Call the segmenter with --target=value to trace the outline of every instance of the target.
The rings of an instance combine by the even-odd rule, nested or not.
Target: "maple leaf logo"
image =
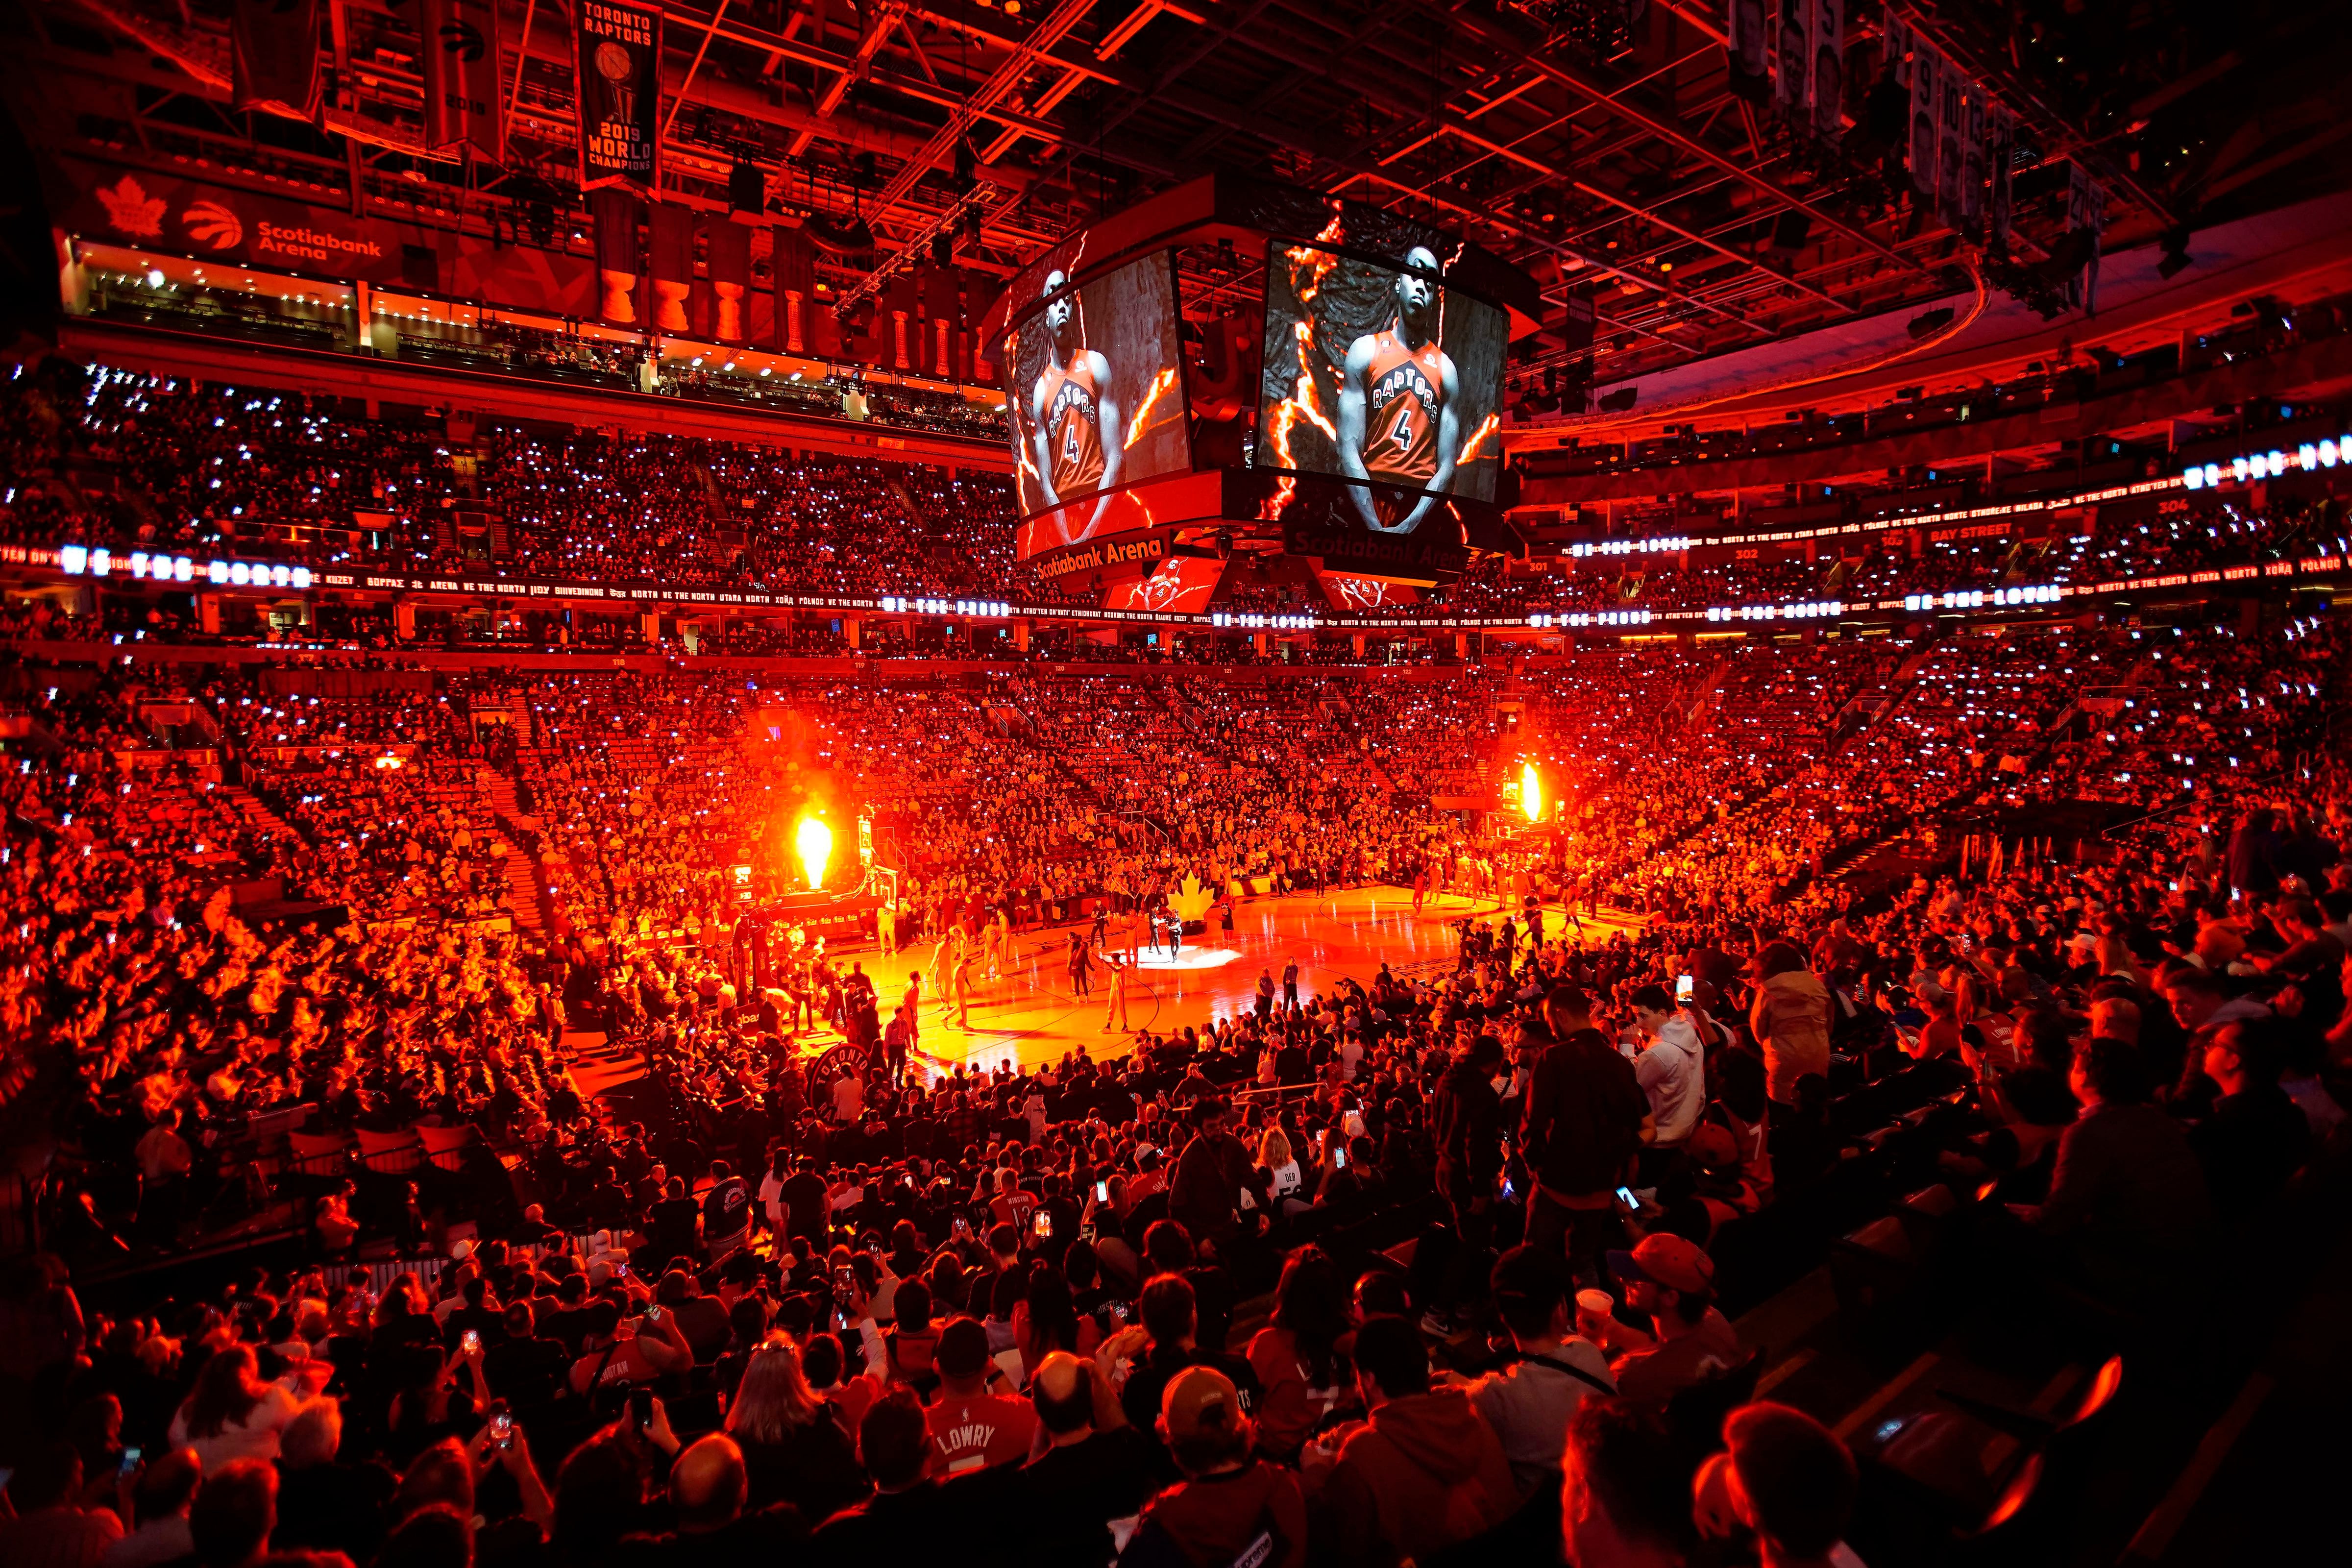
[[[141,184],[134,178],[127,174],[112,188],[99,187],[95,192],[113,229],[134,239],[161,237],[165,203],[162,197],[150,197]]]
[[[1170,900],[1171,908],[1180,919],[1187,921],[1205,920],[1215,900],[1215,893],[1211,889],[1203,887],[1196,874],[1188,874],[1181,888]]]
[[[192,204],[184,213],[183,221],[193,239],[216,249],[229,249],[237,247],[243,239],[242,222],[234,212],[215,202],[205,200]]]

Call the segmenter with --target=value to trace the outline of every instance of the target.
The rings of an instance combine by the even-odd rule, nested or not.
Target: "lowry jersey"
[[[1374,353],[1366,374],[1366,432],[1362,455],[1366,471],[1372,479],[1426,489],[1438,466],[1436,425],[1442,401],[1443,352],[1433,341],[1411,350],[1391,327],[1374,335]]]
[[[1047,434],[1051,468],[1050,479],[1055,494],[1065,501],[1097,489],[1106,466],[1101,440],[1097,384],[1083,354],[1068,369],[1048,365],[1040,376],[1045,411],[1041,424]]]

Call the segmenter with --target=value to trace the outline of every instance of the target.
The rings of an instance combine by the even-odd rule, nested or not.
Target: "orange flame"
[[[1456,460],[1457,468],[1471,461],[1475,451],[1486,437],[1495,432],[1498,426],[1498,416],[1491,413],[1465,444]]]
[[[1313,324],[1310,318],[1293,323],[1297,368],[1291,395],[1275,407],[1268,421],[1266,436],[1282,468],[1297,467],[1290,441],[1291,432],[1302,417],[1337,442],[1336,426],[1318,407],[1318,380],[1312,368]],[[1338,264],[1338,256],[1308,247],[1289,247],[1284,254],[1291,265],[1294,291],[1303,307],[1312,301],[1326,277]],[[1297,491],[1296,479],[1285,475],[1260,510],[1260,520],[1276,521]],[[1342,218],[1335,215],[1317,236],[1318,240],[1333,241],[1344,237]]]
[[[1016,438],[1013,445],[1016,460],[1016,496],[1024,492],[1023,476],[1026,477],[1027,485],[1030,489],[1041,495],[1043,490],[1043,477],[1031,459],[1026,439]]]
[[[1321,283],[1337,265],[1338,258],[1333,254],[1307,247],[1290,247],[1285,253],[1293,265],[1294,289],[1302,306],[1310,303],[1318,295]]]
[[[1304,320],[1294,325],[1298,367],[1291,396],[1276,405],[1270,419],[1267,433],[1281,467],[1286,468],[1297,466],[1290,441],[1291,431],[1302,416],[1336,442],[1337,428],[1318,406],[1318,384],[1311,363],[1312,327]],[[1296,491],[1296,479],[1286,475],[1278,480],[1276,490],[1261,509],[1260,519],[1269,521],[1277,519]]]
[[[1173,384],[1176,374],[1172,368],[1163,368],[1156,375],[1131,420],[1122,445],[1130,449],[1144,429],[1150,414],[1158,401]]]
[[[1322,282],[1339,263],[1337,255],[1305,246],[1286,247],[1285,254],[1293,269],[1292,280],[1294,290],[1302,305],[1310,302],[1318,294]],[[1342,218],[1335,215],[1316,237],[1318,241],[1332,242],[1345,237]]]

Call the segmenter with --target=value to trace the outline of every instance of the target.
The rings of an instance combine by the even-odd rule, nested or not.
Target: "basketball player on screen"
[[[1356,508],[1373,532],[1412,534],[1452,485],[1458,450],[1458,383],[1454,364],[1434,341],[1437,320],[1439,260],[1431,249],[1417,246],[1408,252],[1395,283],[1396,317],[1393,325],[1359,338],[1349,350],[1340,383],[1338,410],[1338,457],[1342,473],[1350,479],[1377,480],[1428,491],[1393,525],[1381,519],[1383,495],[1361,485],[1349,488]]]
[[[1123,458],[1118,411],[1109,390],[1110,370],[1102,353],[1076,346],[1076,292],[1066,292],[1046,305],[1044,314],[1048,335],[1047,363],[1032,395],[1032,443],[1039,486],[1049,508],[1096,491],[1108,492],[1118,482]],[[1076,543],[1091,536],[1108,510],[1112,498],[1105,492],[1082,528],[1073,531],[1068,511],[1056,519],[1065,543]],[[1044,291],[1050,296],[1066,283],[1066,274],[1054,269],[1045,279]]]

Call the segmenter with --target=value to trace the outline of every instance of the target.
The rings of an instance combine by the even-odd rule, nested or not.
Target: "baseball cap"
[[[989,1363],[988,1342],[985,1327],[978,1321],[968,1316],[954,1319],[942,1329],[934,1353],[935,1365],[942,1377],[967,1378],[981,1375]]]
[[[1706,1252],[1687,1238],[1660,1232],[1645,1237],[1632,1251],[1612,1250],[1607,1255],[1612,1272],[1622,1279],[1644,1279],[1681,1291],[1705,1291],[1712,1289],[1713,1263]]]
[[[1161,1417],[1171,1442],[1181,1442],[1209,1434],[1212,1428],[1228,1432],[1240,1424],[1239,1395],[1234,1383],[1214,1367],[1196,1366],[1181,1371],[1167,1384],[1162,1394]]]
[[[1738,1156],[1738,1143],[1730,1131],[1717,1123],[1703,1121],[1693,1133],[1685,1147],[1690,1157],[1702,1170],[1712,1171],[1737,1163]]]

